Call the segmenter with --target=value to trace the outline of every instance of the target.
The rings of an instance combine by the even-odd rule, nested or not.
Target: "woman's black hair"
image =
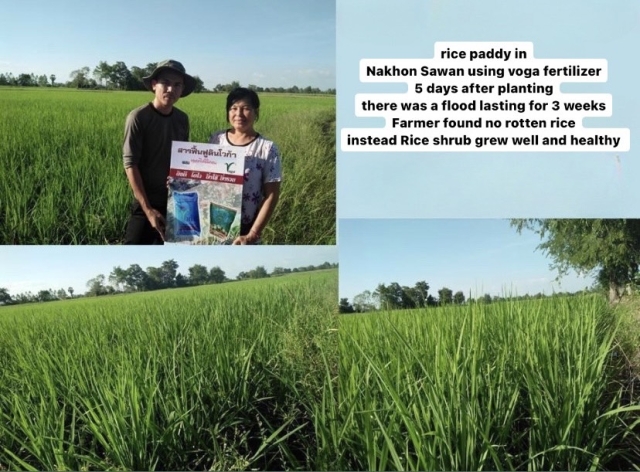
[[[228,94],[226,103],[227,121],[229,121],[228,115],[230,110],[234,103],[240,100],[244,100],[248,102],[251,107],[256,111],[256,118],[257,118],[260,105],[260,101],[257,93],[253,90],[247,88],[241,87],[237,87]]]

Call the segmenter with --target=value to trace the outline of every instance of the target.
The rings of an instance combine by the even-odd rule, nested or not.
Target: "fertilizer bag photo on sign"
[[[244,148],[211,144],[174,141],[172,147],[168,189],[169,187],[167,214],[166,242],[171,243],[196,244],[231,244],[240,234],[242,195],[244,176]]]

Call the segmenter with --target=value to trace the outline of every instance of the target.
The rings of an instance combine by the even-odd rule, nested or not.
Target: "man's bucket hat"
[[[182,75],[184,80],[184,86],[180,97],[185,97],[192,93],[195,87],[196,83],[195,79],[186,73],[184,66],[180,62],[170,59],[158,63],[155,69],[151,75],[142,79],[145,86],[148,90],[152,91],[151,81],[157,78],[158,75],[163,71],[168,70]]]

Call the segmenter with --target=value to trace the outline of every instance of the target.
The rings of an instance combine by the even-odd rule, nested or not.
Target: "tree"
[[[36,296],[30,292],[25,292],[27,293],[20,293],[15,297],[14,302],[20,304],[25,303],[29,303],[35,301],[36,301]]]
[[[126,283],[127,271],[118,266],[114,268],[109,276],[109,282],[113,285],[116,290],[121,291]]]
[[[11,304],[12,300],[12,298],[8,291],[8,289],[4,288],[0,288],[0,304]]]
[[[104,79],[102,73],[102,63],[105,61],[101,61],[96,67],[94,67],[92,74],[99,86],[104,86]]]
[[[399,291],[400,299],[400,304],[399,308],[408,309],[412,309],[417,307],[417,296],[415,292],[414,288],[406,286],[402,286]]]
[[[209,274],[209,282],[212,283],[216,284],[225,282],[227,279],[224,270],[217,266],[211,268]]]
[[[50,301],[55,300],[55,298],[51,290],[40,290],[37,296],[37,300],[40,302],[46,302]]]
[[[48,86],[48,80],[46,76],[47,75],[41,75],[37,77],[37,85],[41,87],[45,87]]]
[[[18,76],[17,83],[20,86],[26,87],[27,86],[31,86],[35,85],[30,74],[23,73]]]
[[[193,76],[195,83],[194,93],[200,93],[204,91],[206,91],[206,89],[204,86],[204,82],[199,77],[198,75]]]
[[[458,291],[454,294],[453,299],[453,303],[457,305],[461,305],[464,304],[465,300],[465,296],[463,292],[462,291]]]
[[[442,287],[438,292],[439,304],[442,306],[451,304],[453,301],[453,294],[452,290],[446,287]]]
[[[207,268],[204,265],[196,264],[188,269],[189,275],[189,281],[190,285],[203,285],[209,282],[209,273]]]
[[[136,66],[131,66],[131,80],[130,89],[137,90],[145,90],[145,85],[144,87],[143,79],[146,75],[146,70]]]
[[[71,81],[69,84],[70,86],[74,86],[77,88],[83,88],[87,86],[89,70],[89,67],[85,67],[72,71],[70,75]]]
[[[174,259],[169,259],[171,260],[164,261],[161,266],[161,284],[163,288],[169,288],[175,286],[175,279],[179,265]]]
[[[70,298],[73,298],[74,291],[73,287],[69,287],[67,290],[69,294]]]
[[[131,82],[131,73],[124,62],[119,61],[114,64],[110,66],[109,72],[108,74],[109,82],[117,88],[123,90],[127,90],[128,86]]]
[[[367,312],[372,311],[376,309],[376,305],[374,296],[369,290],[365,290],[365,291],[357,295],[353,299],[353,309],[357,312]]]
[[[88,287],[87,296],[98,296],[106,294],[107,292],[105,285],[105,277],[102,273],[87,282],[87,289]]]
[[[381,309],[386,310],[391,310],[400,308],[404,308],[403,303],[403,289],[397,282],[393,282],[387,286],[384,284],[379,284],[373,294],[378,300]]]
[[[339,313],[354,313],[354,307],[348,302],[348,298],[341,298],[339,304]]]
[[[146,290],[148,285],[148,277],[146,272],[137,264],[133,264],[126,270],[125,285],[129,290],[140,291]]]
[[[595,273],[598,283],[608,288],[610,304],[619,301],[627,284],[631,284],[638,273],[640,258],[640,220],[636,219],[528,219],[511,220],[511,224],[520,234],[524,229],[533,230],[544,241],[537,247],[553,259],[551,268],[558,271],[558,279],[567,274],[571,268],[581,274]]]
[[[264,267],[265,266],[257,266],[254,270],[249,271],[249,277],[255,279],[262,278],[266,278],[270,276]]]
[[[95,80],[101,85],[106,85],[106,82],[109,78],[111,71],[111,66],[105,61],[100,61],[98,65],[94,68],[93,73]]]
[[[429,296],[428,292],[429,288],[428,282],[427,284],[426,281],[420,281],[415,284],[413,289],[414,299],[415,303],[417,307],[423,307],[427,306],[427,301]]]
[[[390,309],[390,305],[392,304],[392,300],[390,300],[390,296],[389,291],[386,285],[380,282],[376,288],[373,293],[373,297],[377,300],[377,303],[381,310],[386,310]]]
[[[51,81],[51,85],[53,88],[56,78],[55,74],[51,74],[49,77]]]
[[[156,290],[164,288],[163,283],[163,272],[161,268],[149,266],[146,270],[147,277],[146,280],[146,285],[145,289],[150,290]]]
[[[189,286],[189,279],[181,274],[182,273],[178,273],[176,276],[175,281],[175,286],[178,288],[186,287]]]
[[[5,85],[17,85],[17,80],[15,76],[10,72],[3,76],[6,78],[4,79]]]

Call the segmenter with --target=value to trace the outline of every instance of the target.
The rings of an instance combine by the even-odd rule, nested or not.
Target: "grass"
[[[122,242],[132,196],[122,166],[122,145],[125,118],[132,109],[151,100],[153,94],[146,92],[79,91],[71,89],[47,89],[41,90],[0,87],[0,171],[7,177],[0,182],[0,244],[117,244]],[[260,118],[255,129],[277,144],[282,153],[283,177],[280,201],[262,238],[264,244],[336,244],[335,167],[335,96],[300,96],[281,94],[262,94]],[[224,94],[194,94],[179,101],[177,106],[190,115],[191,141],[206,142],[213,131],[226,128]]]
[[[337,367],[337,341],[335,307],[337,295],[337,270],[333,270],[269,279],[183,289],[0,308],[0,329],[4,340],[0,347],[0,470],[60,470],[313,469],[331,468],[330,457],[316,440],[315,430],[326,428],[331,419],[322,409],[328,392],[335,390]]]
[[[620,382],[621,358],[617,356],[619,320],[600,297],[572,298],[380,313],[342,317],[340,330],[339,416],[344,419],[336,441],[343,454],[338,468],[344,470],[568,470],[637,469],[640,462],[640,406],[625,400],[625,386]]]
[[[625,393],[629,402],[640,400],[640,295],[636,294],[630,296],[625,296],[616,307],[616,313],[620,320],[621,327],[619,331],[619,348],[616,353],[622,358],[623,366],[621,376],[626,381],[627,389]]]

